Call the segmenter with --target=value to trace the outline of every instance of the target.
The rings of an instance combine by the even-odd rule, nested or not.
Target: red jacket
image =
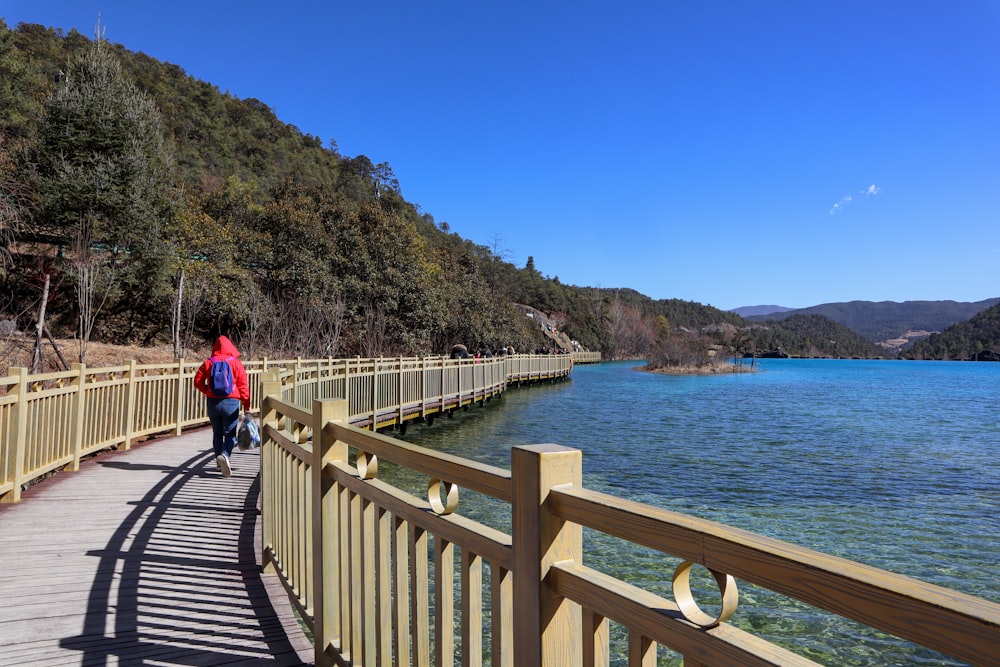
[[[210,392],[208,384],[209,371],[213,362],[222,359],[227,360],[232,371],[234,383],[234,389],[226,398],[239,398],[245,411],[250,409],[250,394],[247,373],[240,359],[240,353],[230,340],[224,336],[220,336],[213,346],[212,356],[204,361],[197,371],[194,378],[194,387],[210,398],[217,398]]]

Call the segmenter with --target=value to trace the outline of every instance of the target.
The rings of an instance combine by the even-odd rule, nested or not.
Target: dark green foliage
[[[302,134],[296,127],[280,121],[269,106],[254,98],[240,99],[221,92],[217,86],[190,77],[179,66],[160,62],[143,54],[132,54],[117,44],[117,51],[132,79],[156,101],[175,146],[179,173],[185,182],[196,188],[211,188],[231,176],[257,183],[265,191],[288,182],[306,186],[338,188],[343,180],[352,181],[352,176],[341,171],[341,160],[335,151],[324,149],[320,138]]]
[[[282,295],[296,294],[305,300],[319,300],[338,291],[337,275],[332,266],[333,258],[337,257],[339,232],[347,225],[344,211],[332,202],[309,195],[306,191],[287,189],[277,194],[274,200],[263,206],[246,227],[255,230],[255,234],[246,233],[248,239],[256,238],[257,242],[251,245],[243,263],[255,266],[260,288],[267,293]]]
[[[36,139],[38,121],[43,117],[45,107],[56,84],[64,75],[72,54],[79,53],[91,42],[74,30],[65,36],[62,31],[24,23],[12,32],[0,18],[0,128],[12,141]]]
[[[952,325],[940,333],[932,335],[928,339],[914,343],[911,349],[905,351],[900,355],[904,358],[919,359],[967,360],[985,351],[1000,352],[1000,303],[979,312],[969,320]]]
[[[32,192],[21,180],[17,172],[18,166],[7,146],[12,142],[0,132],[0,268],[5,268],[12,264],[12,244],[21,233],[24,219],[29,215],[35,204]]]
[[[414,227],[376,204],[345,207],[337,232],[336,250],[331,259],[333,272],[340,280],[344,300],[347,305],[347,321],[353,334],[351,347],[363,351],[367,356],[429,350],[429,337],[434,324],[435,307],[428,289],[429,276],[424,261],[422,242]]]
[[[434,281],[436,292],[448,315],[444,326],[433,339],[434,349],[449,349],[453,344],[464,343],[471,352],[490,350],[495,351],[502,347],[512,346],[517,350],[534,349],[539,343],[535,327],[519,312],[515,309],[507,298],[495,296],[492,287],[481,271],[479,262],[470,252],[459,250],[452,252],[439,250],[436,254],[436,263],[441,268],[440,278],[447,277],[447,282],[439,279]]]
[[[93,47],[70,63],[65,81],[58,84],[48,104],[40,132],[39,161],[39,189],[44,199],[41,221],[63,245],[70,245],[82,229],[95,243],[130,250],[142,244],[142,233],[170,219],[172,199],[171,166],[170,156],[164,144],[159,114],[148,97],[123,76],[119,65],[105,43],[97,41]]]
[[[46,107],[37,145],[38,189],[41,206],[37,220],[38,228],[68,253],[68,261],[77,268],[77,291],[81,299],[98,297],[94,304],[99,312],[105,302],[105,295],[110,296],[108,316],[120,316],[114,328],[125,338],[131,338],[135,327],[156,327],[155,316],[151,320],[148,305],[166,289],[170,257],[165,241],[174,218],[174,195],[171,157],[163,138],[159,114],[149,98],[126,77],[107,43],[97,39],[85,50],[73,56]],[[80,329],[81,339],[88,339],[91,331]],[[81,322],[90,315],[83,312]]]

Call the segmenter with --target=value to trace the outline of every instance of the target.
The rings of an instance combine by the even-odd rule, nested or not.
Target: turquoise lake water
[[[410,428],[404,440],[509,469],[511,446],[552,442],[582,450],[585,486],[633,500],[706,518],[1000,602],[1000,364],[979,363],[836,360],[761,360],[758,372],[707,376],[668,376],[635,371],[636,361],[575,367],[571,381],[510,390],[500,399],[429,427]],[[828,665],[963,664],[739,581],[741,604],[731,623]],[[669,581],[677,560],[627,547],[590,533],[585,534],[585,562],[669,597]],[[458,510],[507,531],[510,516],[467,493]],[[664,651],[660,664],[679,664],[676,657]]]

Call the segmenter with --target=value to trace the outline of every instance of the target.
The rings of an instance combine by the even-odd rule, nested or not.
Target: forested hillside
[[[780,348],[792,356],[847,358],[881,358],[885,356],[885,351],[868,341],[847,327],[819,315],[803,315],[799,314],[780,320],[771,320],[750,328],[750,339],[757,352],[771,351]]]
[[[490,251],[447,233],[403,198],[390,166],[339,154],[333,140],[326,144],[280,121],[262,101],[236,99],[170,65],[110,43],[33,25],[20,25],[14,31],[0,25],[0,118],[4,155],[3,188],[19,196],[3,226],[8,260],[4,280],[12,297],[0,308],[23,329],[35,318],[46,275],[50,283],[46,322],[51,329],[97,340],[144,343],[171,337],[180,351],[195,339],[228,332],[253,354],[389,354],[440,351],[457,342],[481,348],[511,345],[525,350],[544,340],[504,297]]]
[[[781,320],[797,315],[821,315],[850,329],[871,342],[878,342],[898,338],[908,331],[920,330],[929,331],[940,331],[958,322],[967,320],[983,310],[1000,302],[1000,297],[977,302],[933,301],[880,302],[862,301],[823,304],[807,308],[788,310],[760,316],[747,315],[747,319],[754,321]]]
[[[746,322],[736,314],[677,298],[655,301],[628,288],[604,289],[566,285],[542,272],[530,257],[522,268],[510,264],[500,238],[488,246],[465,240],[406,200],[390,165],[340,153],[335,139],[310,136],[285,123],[261,100],[235,98],[171,65],[110,42],[36,25],[5,26],[0,20],[0,314],[6,332],[32,329],[41,320],[56,336],[76,337],[84,361],[89,341],[144,344],[171,341],[177,354],[220,333],[227,333],[250,355],[288,356],[442,354],[457,342],[482,351],[511,345],[518,350],[552,349],[540,326],[514,306],[523,303],[546,313],[549,322],[585,349],[599,350],[607,357],[644,357],[655,347],[686,348],[696,360],[709,344],[736,349],[747,342]],[[846,336],[819,331],[828,325],[816,319],[817,331],[789,327],[757,344],[782,344],[790,354],[843,356]],[[833,350],[821,340],[841,340]]]
[[[904,351],[901,356],[911,359],[969,360],[979,357],[994,360],[1000,360],[1000,303],[980,312],[967,321],[956,324],[913,345],[911,349]]]

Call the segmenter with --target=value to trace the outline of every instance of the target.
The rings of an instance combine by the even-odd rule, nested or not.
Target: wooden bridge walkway
[[[211,429],[200,428],[176,437],[154,438],[126,452],[106,453],[84,462],[79,472],[58,475],[25,491],[19,504],[0,505],[0,665],[160,665],[164,666],[267,665],[278,666],[311,664],[312,647],[297,623],[277,578],[263,574],[260,565],[258,450],[233,453],[233,477],[224,480],[217,472],[211,450]]]

